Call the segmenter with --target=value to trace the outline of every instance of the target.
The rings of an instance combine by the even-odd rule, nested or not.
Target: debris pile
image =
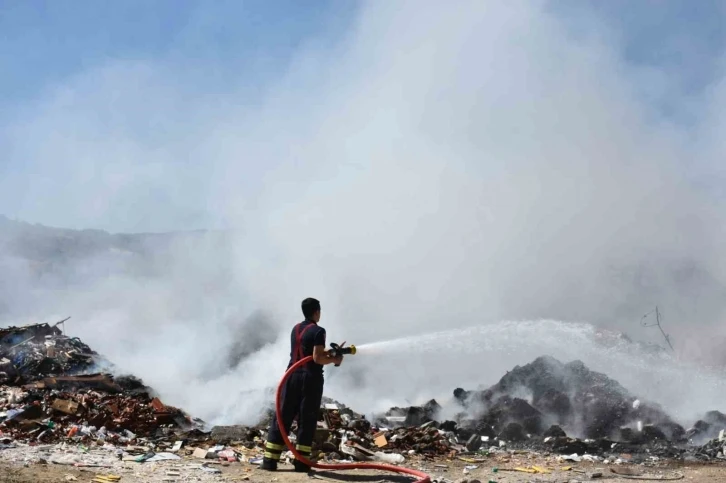
[[[686,458],[695,455],[699,459],[723,457],[726,416],[718,411],[710,411],[688,432],[657,405],[644,402],[632,395],[617,382],[603,374],[591,371],[580,360],[564,364],[551,357],[540,357],[531,363],[508,372],[498,383],[486,390],[469,391],[459,388],[454,391],[454,400],[461,406],[461,411],[454,421],[439,421],[441,407],[434,399],[419,407],[394,408],[369,422],[346,409],[336,410],[334,405],[325,410],[323,426],[327,431],[317,448],[334,455],[345,454],[361,460],[376,459],[376,452],[381,450],[432,457],[477,452],[491,453],[502,448],[526,448],[561,454],[599,455],[615,460],[621,454],[646,454],[663,458]],[[700,444],[717,434],[722,438],[698,448],[694,443]]]
[[[461,413],[451,421],[440,421],[442,407],[433,399],[420,406],[396,407],[370,420],[335,401],[324,398],[313,446],[313,457],[329,460],[350,459],[398,464],[413,456],[430,460],[476,453],[480,457],[521,447],[560,455],[573,461],[587,457],[597,461],[618,462],[624,455],[705,460],[726,458],[726,414],[710,410],[688,431],[672,420],[659,406],[639,400],[613,379],[588,369],[580,360],[565,364],[551,357],[541,357],[526,365],[516,367],[489,389],[470,391],[459,388],[453,392]],[[84,448],[98,447],[117,451],[119,459],[143,463],[188,457],[226,463],[241,461],[255,464],[264,451],[265,431],[272,413],[258,427],[216,426],[210,432],[202,431],[203,422],[190,417],[181,410],[164,404],[142,381],[131,376],[117,377],[97,370],[111,365],[79,339],[65,336],[57,325],[40,324],[32,326],[0,329],[0,449],[16,444],[43,445],[58,443]],[[289,432],[292,440],[296,431],[295,422]],[[684,446],[689,441],[698,445]]]
[[[551,357],[541,357],[524,366],[517,366],[492,387],[482,391],[466,391],[458,388],[454,394],[464,408],[482,408],[478,411],[476,431],[483,435],[511,440],[523,440],[529,435],[543,435],[552,425],[556,425],[566,432],[590,439],[609,438],[617,441],[640,444],[661,440],[685,441],[686,430],[668,416],[659,406],[643,402],[631,394],[617,382],[603,374],[589,370],[582,362],[576,361],[565,364]]]
[[[139,380],[131,376],[115,378],[109,374],[101,373],[90,374],[86,373],[97,367],[102,358],[79,339],[67,337],[55,326],[39,324],[31,326],[0,329],[0,388],[0,430],[4,436],[18,441],[50,443],[65,440],[84,442],[96,441],[113,443],[133,441],[137,438],[160,437],[174,430],[183,431],[193,428],[201,422],[193,420],[179,409],[165,405]]]
[[[470,453],[491,453],[506,448],[524,448],[565,455],[595,455],[615,461],[625,454],[664,458],[721,458],[726,454],[725,440],[726,415],[711,410],[688,432],[657,405],[642,401],[630,393],[616,381],[603,374],[589,370],[582,362],[576,361],[565,364],[551,357],[540,357],[529,364],[516,367],[489,389],[469,391],[459,388],[454,391],[454,398],[462,409],[454,421],[440,421],[441,406],[433,399],[421,406],[402,408],[395,407],[370,421],[333,401],[329,401],[322,410],[317,438],[314,448],[327,458],[351,457],[357,460],[385,460],[392,453],[399,455],[417,455],[430,458]],[[699,436],[704,442],[717,434],[720,438],[699,446],[693,446]]]
[[[360,461],[376,460],[394,463],[403,461],[403,454],[414,454],[429,458],[448,455],[464,448],[459,447],[453,435],[439,429],[439,425],[426,415],[433,415],[432,409],[438,406],[435,401],[431,401],[424,406],[403,409],[394,407],[386,414],[397,414],[378,419],[374,425],[360,415],[337,403],[326,403],[321,410],[321,416],[313,447],[319,453],[330,459],[337,459],[348,457]],[[417,426],[392,427],[405,422],[415,422]],[[381,421],[387,421],[392,424],[383,425]],[[423,419],[405,419],[409,417]]]
[[[72,375],[86,372],[100,361],[98,354],[92,350],[78,338],[66,337],[58,327],[61,322],[52,326],[46,323],[22,327],[12,327],[0,329],[0,384],[18,385],[52,375]]]
[[[714,410],[708,412],[700,419],[694,423],[693,427],[688,430],[686,434],[687,438],[698,444],[700,444],[719,437],[723,437],[723,432],[726,427],[726,414],[724,414],[719,411]]]
[[[713,459],[726,460],[726,440],[725,431],[722,430],[720,435],[697,448],[692,452],[695,459],[708,461]]]

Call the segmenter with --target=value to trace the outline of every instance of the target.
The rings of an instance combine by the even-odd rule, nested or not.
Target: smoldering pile
[[[580,361],[563,363],[551,357],[543,356],[526,365],[515,367],[490,388],[469,391],[457,387],[453,394],[461,410],[453,421],[436,422],[441,407],[434,400],[422,406],[402,409],[394,408],[376,420],[379,425],[400,426],[422,425],[438,427],[451,443],[452,449],[462,444],[466,451],[486,451],[495,447],[527,447],[564,454],[647,453],[670,457],[724,457],[726,416],[718,411],[710,411],[688,431],[657,404],[641,400],[605,374],[591,371]]]
[[[93,372],[100,367],[113,367],[79,339],[65,336],[56,325],[38,324],[29,326],[0,329],[0,406],[0,429],[4,437],[20,441],[54,442],[63,439],[118,441],[131,441],[138,437],[149,437],[177,430],[187,430],[199,424],[179,409],[164,405],[143,382],[133,376],[115,377],[110,374]]]
[[[540,357],[529,364],[515,367],[490,388],[470,391],[459,388],[453,392],[460,411],[453,420],[441,420],[442,407],[435,399],[418,406],[391,409],[370,419],[335,401],[325,400],[320,412],[318,428],[313,446],[315,456],[330,460],[345,458],[399,462],[410,456],[427,458],[450,457],[458,455],[496,453],[518,448],[565,455],[576,460],[582,457],[613,461],[643,461],[654,457],[700,459],[724,458],[726,443],[723,430],[726,426],[726,416],[717,411],[709,412],[688,431],[656,404],[641,400],[605,374],[591,371],[580,361],[563,363],[551,357]],[[263,436],[266,423],[257,428]]]
[[[464,408],[471,409],[476,421],[476,431],[485,436],[494,437],[504,433],[512,440],[522,440],[528,435],[542,435],[546,432],[559,433],[552,425],[559,427],[566,432],[588,439],[607,438],[636,443],[660,439],[683,442],[687,432],[656,404],[645,402],[630,393],[616,381],[603,374],[589,370],[580,360],[565,364],[551,357],[541,357],[524,366],[517,366],[489,389],[469,392],[458,388],[454,394]]]

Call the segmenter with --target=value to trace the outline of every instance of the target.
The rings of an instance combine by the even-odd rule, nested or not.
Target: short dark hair
[[[312,317],[316,312],[320,311],[320,302],[313,298],[307,298],[303,300],[301,305],[303,313],[306,318]]]

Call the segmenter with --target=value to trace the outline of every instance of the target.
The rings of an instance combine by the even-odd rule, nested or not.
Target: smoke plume
[[[687,124],[660,115],[643,93],[642,74],[625,61],[615,33],[595,21],[584,35],[539,2],[429,2],[367,2],[341,44],[303,44],[286,72],[254,100],[244,88],[244,67],[223,93],[195,92],[175,65],[159,60],[112,60],[64,81],[23,109],[8,136],[11,158],[28,169],[0,182],[23,201],[17,212],[28,219],[54,225],[146,231],[198,226],[224,229],[144,242],[145,250],[119,247],[76,256],[57,279],[38,283],[20,257],[5,257],[2,283],[14,294],[3,299],[7,320],[72,315],[68,330],[159,390],[166,399],[208,420],[251,422],[287,362],[289,329],[300,317],[299,301],[310,295],[320,299],[329,340],[368,343],[443,330],[480,327],[464,351],[446,337],[425,351],[394,349],[365,360],[364,352],[329,373],[327,391],[367,411],[472,384],[492,384],[510,367],[549,353],[567,362],[570,355],[653,399],[675,396],[670,409],[686,418],[724,395],[723,385],[692,379],[688,363],[723,364],[724,316],[724,203],[710,187],[719,178],[726,85],[721,71],[695,103],[698,122]],[[599,348],[596,330],[574,322],[587,322],[662,344],[655,329],[640,328],[640,317],[658,304],[681,363]],[[673,373],[692,386],[696,400],[685,401],[666,380]],[[544,320],[572,321],[528,323],[523,328],[499,320]]]

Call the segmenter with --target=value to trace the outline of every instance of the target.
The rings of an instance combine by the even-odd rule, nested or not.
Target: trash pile
[[[717,438],[723,441],[724,431],[726,428],[726,414],[714,410],[708,412],[689,429],[686,434],[687,438],[697,444],[703,443]]]
[[[565,364],[551,357],[539,357],[530,364],[516,367],[489,389],[477,391],[455,390],[454,395],[464,410],[475,408],[475,431],[483,436],[500,437],[512,441],[523,441],[532,435],[543,436],[553,424],[569,433],[589,439],[609,438],[617,441],[640,444],[661,440],[686,442],[686,430],[674,421],[657,405],[644,402],[632,395],[617,382],[603,374],[589,370],[581,361],[575,361]]]
[[[708,461],[713,459],[726,460],[726,431],[721,430],[719,436],[711,440],[692,451],[693,457],[696,459]]]
[[[520,448],[564,455],[574,461],[585,457],[616,462],[625,454],[703,460],[726,458],[726,414],[710,411],[688,431],[671,419],[658,405],[641,401],[608,376],[589,370],[581,361],[563,363],[551,357],[541,357],[526,365],[516,367],[489,389],[469,391],[459,388],[453,393],[460,412],[453,420],[439,421],[442,408],[434,399],[420,406],[394,408],[369,420],[334,400],[323,398],[312,456],[325,460],[380,461],[397,465],[414,456],[422,459],[454,458],[476,453],[480,456]],[[216,426],[209,432],[203,430],[204,423],[185,414],[182,410],[165,405],[142,381],[132,376],[116,377],[96,370],[113,366],[79,339],[65,336],[57,325],[40,324],[31,326],[0,329],[0,450],[15,445],[39,446],[62,445],[115,452],[119,460],[141,463],[177,459],[184,456],[202,460],[205,473],[211,461],[229,463],[238,461],[255,464],[262,455],[270,416],[257,427]],[[293,442],[296,429],[294,422],[290,432]]]
[[[127,443],[140,438],[162,437],[176,431],[188,431],[202,422],[190,418],[179,409],[165,405],[139,380],[131,376],[115,378],[109,374],[101,373],[87,374],[105,361],[79,339],[66,337],[56,325],[40,324],[25,327],[0,329],[0,389],[0,429],[2,436],[16,441],[49,443],[65,440],[87,443],[93,441],[115,443]]]
[[[447,457],[477,453],[492,453],[519,448],[564,455],[577,459],[579,455],[611,462],[642,457],[704,459],[722,457],[726,454],[724,435],[726,414],[711,410],[688,431],[675,421],[658,405],[642,401],[630,393],[616,381],[603,374],[589,370],[580,360],[565,364],[546,355],[510,371],[496,384],[485,390],[467,391],[458,387],[454,392],[454,398],[461,410],[453,421],[440,421],[441,407],[434,399],[420,406],[401,408],[395,407],[370,421],[339,403],[327,399],[321,410],[319,426],[313,448],[318,455],[327,459],[351,458],[360,461],[375,460],[393,462],[415,455],[426,458]]]
[[[429,419],[416,426],[396,427],[407,418],[399,415],[409,410],[413,413],[431,412],[436,404],[434,400],[422,408],[392,409],[389,413],[394,415],[385,417],[372,423],[359,414],[339,403],[328,399],[324,399],[313,446],[313,453],[319,457],[330,460],[352,459],[358,461],[380,461],[393,464],[404,462],[404,455],[416,455],[428,458],[450,455],[464,447],[457,447],[456,439],[450,439],[453,435],[439,429],[438,423]]]
[[[20,327],[12,327],[0,329],[0,384],[18,385],[52,375],[70,375],[84,373],[101,361],[99,355],[77,338],[66,337],[57,326],[66,320],[52,326],[46,323]]]
[[[419,407],[394,408],[375,420],[376,424],[392,427],[403,426],[409,429],[392,429],[388,434],[404,431],[408,436],[400,451],[428,449],[429,454],[442,455],[457,452],[494,452],[501,448],[521,448],[566,455],[598,455],[615,460],[622,454],[645,454],[655,457],[705,460],[726,457],[726,415],[718,411],[709,411],[687,431],[656,404],[640,401],[617,382],[603,374],[589,370],[581,361],[574,361],[566,364],[545,355],[524,366],[518,366],[504,375],[498,383],[487,389],[470,391],[458,387],[454,392],[454,399],[461,409],[454,421],[436,422],[442,408],[433,400]]]

